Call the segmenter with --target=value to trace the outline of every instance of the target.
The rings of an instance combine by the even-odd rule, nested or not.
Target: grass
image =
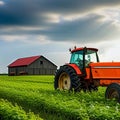
[[[119,120],[120,118],[120,112],[119,114],[120,109],[120,105],[114,101],[106,100],[104,99],[105,88],[100,87],[98,92],[86,93],[83,92],[77,93],[65,91],[59,91],[54,90],[54,86],[53,84],[54,80],[54,76],[0,76],[0,99],[2,99],[6,100],[10,102],[14,105],[16,104],[21,107],[27,113],[29,113],[29,111],[33,112],[35,115],[38,114],[45,120],[96,120]]]

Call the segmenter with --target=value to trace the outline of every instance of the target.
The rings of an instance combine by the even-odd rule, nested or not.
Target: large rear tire
[[[65,66],[61,66],[59,70],[57,70],[54,80],[54,88],[56,89],[65,90],[69,90],[80,91],[81,90],[81,86],[80,79],[77,75],[74,69],[71,67],[67,65],[63,65]]]
[[[116,99],[120,104],[120,85],[116,83],[113,83],[109,85],[106,90],[105,94],[105,98],[108,99]]]

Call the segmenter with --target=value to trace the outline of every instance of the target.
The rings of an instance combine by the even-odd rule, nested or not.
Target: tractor
[[[119,103],[120,101],[120,62],[100,62],[99,59],[97,52],[98,52],[98,49],[94,48],[90,48],[84,47],[80,48],[74,47],[74,49],[69,49],[71,56],[70,62],[62,66],[56,71],[54,79],[54,87],[55,89],[72,91],[79,92],[82,90],[85,92],[90,91],[97,91],[99,86],[107,86],[107,88],[105,94],[105,98],[110,99],[116,99]]]

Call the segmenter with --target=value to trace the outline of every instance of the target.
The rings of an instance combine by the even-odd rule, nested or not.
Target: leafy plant
[[[36,117],[32,112],[26,113],[21,107],[16,104],[15,105],[14,107],[10,102],[9,102],[6,100],[0,99],[0,120],[42,120],[42,118]]]
[[[35,113],[45,115],[42,117],[48,120],[76,120],[119,120],[120,118],[120,112],[119,114],[120,109],[120,105],[114,101],[109,100],[105,100],[104,96],[105,90],[105,88],[100,87],[98,92],[83,93],[85,92],[76,93],[65,91],[54,90],[53,84],[54,76],[10,76],[12,77],[6,76],[0,76],[0,98],[5,99],[6,99],[14,104],[16,103],[24,109],[24,111],[31,111]]]

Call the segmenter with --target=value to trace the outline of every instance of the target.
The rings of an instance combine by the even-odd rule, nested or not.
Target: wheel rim
[[[119,99],[119,95],[117,90],[115,89],[111,89],[111,91],[109,93],[108,97],[109,99],[113,99],[114,98],[118,100]]]
[[[63,72],[60,76],[58,82],[59,89],[64,90],[69,90],[71,85],[71,83],[69,75],[65,72]]]

